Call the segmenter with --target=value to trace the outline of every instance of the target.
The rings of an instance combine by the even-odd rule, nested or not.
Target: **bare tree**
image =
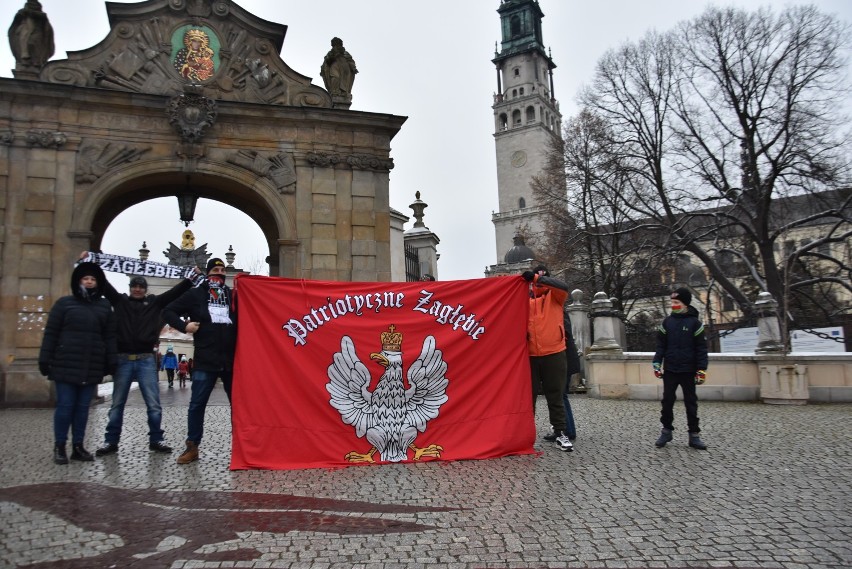
[[[598,236],[623,244],[629,233],[631,249],[641,245],[647,258],[669,261],[685,251],[705,265],[713,284],[748,314],[753,300],[747,282],[773,294],[786,315],[788,308],[832,299],[840,287],[852,292],[849,255],[840,251],[852,235],[848,122],[837,103],[849,97],[846,88],[850,36],[849,27],[807,5],[776,12],[766,9],[751,13],[741,10],[712,8],[668,34],[649,33],[644,39],[609,52],[599,61],[593,83],[580,96],[586,110],[566,125],[559,157],[563,161],[568,188],[564,203],[578,227],[596,223],[580,205],[602,199],[601,187],[614,194],[603,201],[609,206],[606,232]],[[571,160],[572,148],[586,146],[586,135],[577,122],[590,124],[590,112],[600,144],[593,151],[595,160]],[[803,229],[816,224],[823,229],[818,239],[805,243],[796,240]],[[585,194],[578,204],[572,189]],[[739,275],[730,271],[732,260],[739,268]]]
[[[659,270],[661,257],[642,254],[657,248],[653,235],[640,232],[625,211],[628,206],[630,173],[623,156],[610,150],[614,147],[612,135],[601,118],[587,109],[567,122],[564,129],[564,141],[556,139],[553,143],[546,167],[540,176],[534,178],[532,184],[537,200],[548,214],[548,234],[553,236],[545,249],[551,252],[550,265],[564,268],[565,279],[573,286],[596,291],[604,290],[620,299],[635,297],[640,292],[658,292],[659,284],[647,290],[649,281],[639,277]]]

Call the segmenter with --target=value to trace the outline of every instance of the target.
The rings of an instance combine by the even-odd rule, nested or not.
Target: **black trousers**
[[[688,431],[692,433],[700,433],[699,420],[697,413],[698,403],[694,372],[683,373],[664,371],[663,378],[664,389],[662,401],[661,422],[664,428],[673,430],[673,408],[677,397],[676,392],[679,385],[682,391],[684,404],[686,410]]]
[[[546,398],[550,423],[556,432],[566,431],[566,417],[565,406],[562,400],[566,384],[567,370],[567,362],[565,350],[557,353],[544,356],[530,356],[532,387],[533,409],[534,411],[537,396],[540,392]]]

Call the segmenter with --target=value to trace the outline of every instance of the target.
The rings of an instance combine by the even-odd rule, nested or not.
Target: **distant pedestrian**
[[[62,297],[54,304],[49,313],[38,358],[39,371],[54,383],[56,398],[54,417],[54,463],[68,464],[66,449],[69,426],[72,432],[72,460],[91,461],[95,458],[83,447],[90,406],[97,389],[105,376],[114,373],[116,365],[116,323],[111,306],[103,295],[106,278],[100,267],[93,263],[81,263],[76,266],[71,275],[71,295]]]
[[[166,371],[169,388],[173,388],[174,377],[179,363],[177,356],[174,352],[173,347],[169,346],[165,355],[163,355],[160,369]]]
[[[177,459],[178,464],[187,464],[199,459],[199,446],[202,439],[206,407],[218,377],[222,380],[225,392],[230,402],[236,341],[237,317],[232,290],[225,283],[226,270],[224,262],[218,258],[211,258],[207,265],[207,281],[196,288],[189,290],[166,307],[163,314],[168,324],[179,331],[193,335],[194,353],[191,387],[191,399],[188,407],[186,449]],[[189,317],[187,322],[181,318],[185,315]]]
[[[436,279],[433,275],[426,273],[421,276],[420,281],[434,282]]]
[[[185,383],[189,375],[189,365],[186,357],[184,355],[178,365],[178,369],[179,387],[184,389]]]
[[[657,348],[653,358],[653,367],[656,378],[662,378],[664,387],[661,416],[662,430],[655,444],[660,449],[673,439],[673,411],[677,388],[681,388],[686,412],[689,437],[689,446],[701,450],[706,450],[706,446],[699,436],[698,400],[695,386],[705,383],[708,355],[704,327],[695,308],[690,305],[692,296],[687,288],[678,288],[671,295],[671,315],[664,319],[657,332]]]

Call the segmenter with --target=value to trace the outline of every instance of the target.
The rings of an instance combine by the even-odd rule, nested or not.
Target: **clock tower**
[[[491,214],[495,228],[497,265],[485,271],[488,276],[517,272],[519,263],[527,259],[516,259],[518,240],[535,249],[544,231],[544,220],[530,186],[533,176],[540,174],[545,164],[550,141],[555,137],[561,136],[561,116],[553,88],[553,70],[556,66],[546,51],[543,42],[541,22],[544,15],[537,0],[501,0],[498,10],[501,22],[502,43],[493,60],[497,71],[497,89],[493,104],[497,172],[498,212]]]

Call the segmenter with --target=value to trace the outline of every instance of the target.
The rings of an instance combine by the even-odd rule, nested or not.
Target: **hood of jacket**
[[[94,263],[85,262],[77,265],[72,272],[70,283],[71,291],[74,296],[81,300],[89,300],[101,297],[104,291],[106,278],[104,273],[100,266]],[[94,290],[87,299],[82,291],[79,283],[81,278],[87,274],[92,274],[95,278],[97,282],[97,288]]]

